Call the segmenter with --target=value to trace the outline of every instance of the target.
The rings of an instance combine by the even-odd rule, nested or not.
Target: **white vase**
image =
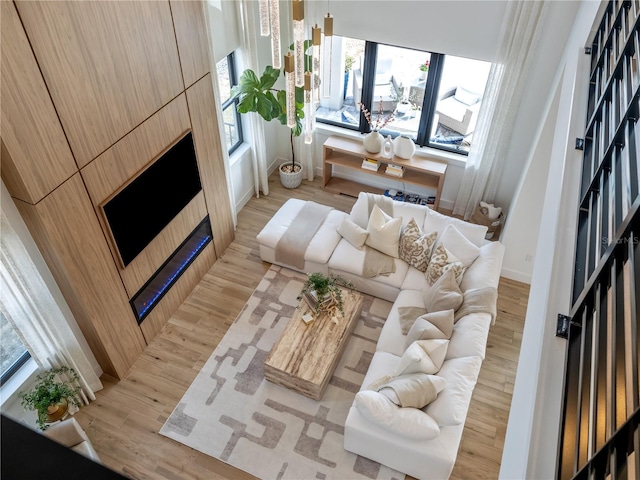
[[[427,71],[420,71],[419,80],[424,81],[422,80],[426,80],[427,76]]]
[[[299,170],[294,172],[287,172],[283,171],[283,167],[291,165],[291,162],[287,162],[280,165],[279,170],[281,183],[284,188],[293,189],[298,187],[302,183],[303,175],[303,168],[301,164],[296,163],[296,166],[299,167]]]
[[[377,131],[372,131],[363,138],[363,145],[365,150],[370,153],[378,153],[381,151],[384,139],[384,137]]]
[[[412,138],[406,135],[402,135],[395,138],[394,143],[394,154],[399,157],[403,159],[410,159],[415,152],[416,147],[414,142]]]

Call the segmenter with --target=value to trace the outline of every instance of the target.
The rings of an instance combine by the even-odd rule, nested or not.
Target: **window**
[[[394,114],[394,120],[380,133],[394,135],[409,135],[418,145],[425,145],[464,154],[468,153],[472,140],[491,64],[487,62],[342,37],[335,37],[342,49],[343,55],[334,57],[332,68],[344,65],[344,80],[334,75],[330,98],[321,98],[317,114],[318,121],[367,133],[369,128],[359,111],[358,103],[362,102],[375,118],[380,111],[384,115]]]
[[[237,105],[238,101],[237,97],[231,97],[231,88],[237,84],[237,75],[235,67],[234,54],[233,52],[226,57],[218,62],[216,66],[222,104],[225,139],[229,154],[233,153],[243,141],[242,127],[239,113],[237,111]]]
[[[0,313],[0,337],[2,340],[0,343],[0,385],[3,385],[31,356],[9,322],[1,311]]]

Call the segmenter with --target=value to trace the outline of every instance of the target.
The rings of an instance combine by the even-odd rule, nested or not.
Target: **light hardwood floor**
[[[289,197],[311,199],[348,212],[356,199],[322,192],[319,178],[294,190],[284,190],[275,174],[270,180],[270,196],[251,199],[239,214],[235,239],[187,300],[135,363],[127,377],[119,382],[106,381],[95,402],[79,411],[76,417],[87,433],[105,465],[133,479],[245,479],[254,477],[158,434],[159,430],[246,302],[270,265],[261,261],[255,237],[269,219]],[[498,475],[522,335],[529,289],[527,285],[502,278],[499,285],[498,318],[489,335],[487,353],[473,397],[452,479],[495,479]]]

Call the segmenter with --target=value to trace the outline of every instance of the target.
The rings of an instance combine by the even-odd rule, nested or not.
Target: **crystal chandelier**
[[[304,78],[304,101],[305,117],[304,140],[306,144],[311,144],[313,141],[313,134],[315,126],[315,107],[312,96],[312,72],[306,71]]]
[[[304,47],[305,39],[304,16],[304,4],[303,0],[292,0],[292,12],[293,34],[294,45],[295,65],[295,83],[297,87],[304,87],[304,81],[305,61],[304,63],[305,51]]]
[[[296,126],[296,111],[295,88],[295,66],[294,57],[289,51],[284,58],[286,104],[287,127],[292,128]]]
[[[326,98],[330,97],[331,93],[331,82],[332,58],[333,18],[329,12],[324,19],[324,61],[325,63],[323,83],[323,96]]]

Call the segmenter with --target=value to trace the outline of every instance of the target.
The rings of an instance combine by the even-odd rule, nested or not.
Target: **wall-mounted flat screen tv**
[[[122,263],[125,268],[171,221],[202,189],[192,136],[190,131],[132,180],[126,184],[101,206]]]

